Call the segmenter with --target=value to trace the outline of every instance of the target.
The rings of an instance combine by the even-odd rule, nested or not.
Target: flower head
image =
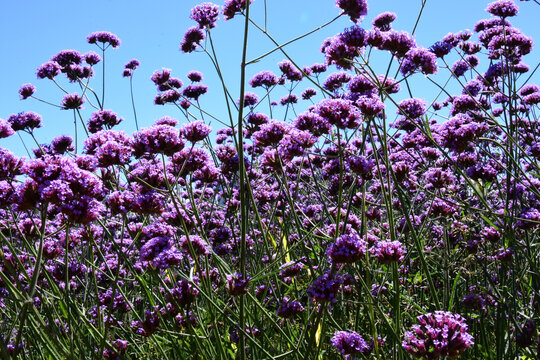
[[[405,332],[405,338],[402,343],[403,348],[410,354],[417,358],[436,359],[443,357],[453,358],[459,356],[469,347],[474,344],[472,336],[467,332],[468,328],[463,317],[458,314],[454,314],[450,312],[437,311],[434,313],[429,313],[417,317],[419,325],[413,325],[412,331]]]
[[[373,26],[383,32],[388,31],[391,29],[391,24],[397,17],[395,13],[388,12],[384,12],[374,18],[373,23],[372,21]]]
[[[52,80],[55,77],[59,74],[60,74],[60,68],[59,64],[53,61],[49,61],[49,62],[43,64],[37,69],[36,74],[39,79],[43,79],[47,78]]]
[[[33,84],[27,83],[28,84],[23,84],[19,90],[19,92],[21,100],[27,99],[27,98],[32,96],[34,93],[36,88],[35,87]]]
[[[208,2],[196,5],[195,7],[191,9],[191,14],[190,18],[198,23],[200,29],[209,28],[214,28],[219,16],[219,7],[215,4]]]
[[[341,9],[342,9],[344,14],[348,15],[352,22],[357,23],[359,19],[363,16],[367,15],[368,5],[366,0],[336,0],[336,6]]]
[[[140,63],[139,60],[135,59],[133,59],[126,63],[124,67],[125,69],[136,70],[139,65],[140,67]]]
[[[362,353],[368,353],[370,350],[370,348],[364,339],[357,333],[353,331],[337,331],[331,339],[332,344],[341,354],[346,355],[350,355]]]
[[[502,17],[500,18],[512,17],[518,14],[519,10],[518,6],[511,0],[498,0],[492,3],[487,6],[486,11],[495,16]]]
[[[196,27],[190,27],[185,33],[182,41],[180,45],[180,49],[185,53],[190,53],[196,50],[196,49],[205,38],[205,34],[200,28]]]
[[[344,234],[337,238],[335,242],[328,249],[327,253],[333,263],[337,264],[348,263],[352,263],[358,261],[365,255],[367,243],[356,235],[350,235]]]
[[[116,48],[120,46],[120,40],[115,34],[105,31],[97,31],[99,32],[94,32],[87,36],[87,39],[88,43],[93,44],[102,43],[104,47],[106,43],[107,44],[108,44],[114,48]]]
[[[92,66],[97,64],[102,61],[101,57],[97,53],[93,51],[89,51],[83,55],[84,60],[88,65]]]
[[[241,273],[231,274],[227,275],[226,289],[230,296],[239,296],[243,295],[247,293],[249,289],[249,284],[250,276],[246,276],[244,279]]]
[[[72,93],[74,94],[68,94],[63,97],[62,102],[62,108],[66,110],[71,109],[81,109],[84,102],[84,99],[76,93]]]

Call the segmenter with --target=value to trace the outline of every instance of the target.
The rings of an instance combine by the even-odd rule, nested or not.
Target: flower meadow
[[[170,115],[152,121],[138,117],[133,81],[143,60],[132,59],[121,69],[106,67],[106,61],[123,42],[109,31],[95,31],[85,38],[95,51],[61,50],[36,69],[37,85],[26,83],[19,89],[20,100],[44,102],[57,110],[73,114],[73,122],[49,143],[41,143],[34,130],[47,126],[47,119],[30,110],[0,118],[0,138],[25,135],[28,157],[0,147],[0,353],[3,359],[246,359],[540,359],[540,122],[540,87],[532,81],[538,66],[528,61],[534,46],[532,36],[511,25],[523,5],[540,12],[538,1],[499,0],[483,4],[486,15],[467,30],[449,33],[433,44],[417,44],[414,34],[393,27],[399,13],[369,13],[367,0],[327,0],[333,19],[308,33],[281,44],[249,14],[251,8],[272,6],[264,0],[227,0],[219,4],[203,2],[184,15],[192,25],[182,30],[178,47],[187,56],[204,52],[220,81],[212,90],[205,83],[205,69],[192,69],[180,80],[175,69],[159,68],[149,77],[156,89],[153,104],[170,109]],[[242,23],[240,68],[223,69],[211,36],[226,22]],[[286,51],[298,41],[337,22],[344,28],[321,43],[319,62],[300,64]],[[123,117],[105,106],[107,78],[120,75],[129,83],[133,112]],[[255,59],[248,59],[247,50],[254,35],[274,44]],[[205,102],[209,90],[223,95],[223,116],[214,116]],[[249,77],[246,70],[276,52],[284,60]],[[57,99],[41,98],[39,85],[46,81],[57,87]],[[438,90],[427,99],[412,95],[426,82]],[[226,83],[224,72],[237,72],[238,93]],[[117,128],[128,121],[137,130],[130,134]]]

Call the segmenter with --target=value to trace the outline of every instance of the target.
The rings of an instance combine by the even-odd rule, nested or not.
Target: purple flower
[[[154,309],[153,311],[149,310],[145,310],[145,316],[144,320],[138,320],[132,322],[131,327],[134,332],[139,335],[146,336],[146,337],[150,336],[158,330],[160,323],[160,315],[158,309]]]
[[[42,119],[40,115],[36,113],[32,112],[22,112],[15,115],[9,116],[7,120],[11,126],[14,131],[18,131],[20,130],[32,132],[34,128],[38,128],[42,126]]]
[[[189,123],[184,124],[180,129],[180,133],[184,138],[192,143],[195,143],[203,140],[211,133],[212,129],[201,120],[197,120]]]
[[[347,158],[347,163],[351,171],[366,180],[373,178],[373,172],[375,165],[373,161],[365,158],[364,156],[356,156],[352,155]]]
[[[401,73],[405,76],[409,75],[418,70],[426,75],[432,74],[436,74],[438,68],[436,59],[436,55],[431,51],[422,47],[418,47],[412,49],[407,52],[403,61],[401,65]]]
[[[0,138],[6,138],[14,134],[15,132],[11,126],[10,122],[4,119],[1,119],[0,117]]]
[[[399,58],[403,58],[410,50],[416,47],[415,39],[408,33],[404,31],[399,32],[392,30],[386,33],[382,40],[382,44],[380,45],[380,49],[389,51]]]
[[[244,104],[243,102],[244,107],[252,107],[256,105],[259,101],[259,99],[257,95],[253,93],[249,92],[245,92],[244,97]],[[240,100],[239,98],[237,102],[239,106],[240,104]]]
[[[351,129],[358,128],[360,121],[360,113],[353,105],[351,101],[342,99],[325,99],[317,104],[316,112],[331,124],[343,129],[347,128]]]
[[[327,66],[324,64],[315,63],[309,67],[309,71],[310,71],[315,74],[318,74],[323,73],[327,71]]]
[[[123,118],[120,118],[117,114],[110,110],[99,110],[93,113],[90,118],[87,122],[88,131],[91,133],[95,133],[102,130],[103,130],[104,125],[108,130],[123,121]]]
[[[165,269],[173,265],[178,265],[182,259],[182,253],[174,246],[173,237],[175,232],[173,227],[157,222],[143,228],[142,230],[141,241],[143,244],[140,251],[140,258],[146,268],[152,268]]]
[[[17,175],[19,175],[23,173],[24,160],[15,156],[12,152],[6,149],[0,147],[0,180],[6,180],[13,179]]]
[[[156,125],[137,131],[133,135],[134,141],[133,143],[134,155],[139,158],[145,154],[154,154],[161,153],[170,156],[183,149],[184,145],[184,141],[180,138],[178,130],[168,125]]]
[[[286,78],[290,81],[298,81],[302,80],[303,76],[302,72],[295,67],[291,62],[287,60],[283,60],[282,62],[278,63],[278,66]]]
[[[231,19],[238,13],[245,9],[247,5],[247,1],[245,0],[226,0],[222,12],[225,18],[225,20],[229,20]],[[252,2],[252,0],[249,0],[250,5]]]
[[[312,97],[317,95],[317,90],[312,88],[307,88],[302,92],[301,96],[303,100],[308,100],[312,98]]]
[[[295,121],[295,127],[300,130],[305,130],[311,132],[315,136],[320,136],[323,134],[328,134],[331,129],[331,124],[318,114],[314,112],[306,112],[299,115],[298,116]]]
[[[337,35],[343,43],[347,46],[357,50],[364,47],[366,43],[367,32],[364,29],[357,25],[354,25],[346,29],[341,33]]]
[[[371,253],[376,256],[381,264],[387,264],[393,262],[399,262],[403,261],[406,250],[405,246],[401,242],[397,241],[380,241],[375,244],[370,250]]]
[[[41,65],[37,70],[36,72],[37,76],[39,79],[43,79],[47,78],[52,80],[55,77],[59,74],[60,74],[60,68],[59,64],[53,61],[51,61]]]
[[[103,43],[103,47],[107,44],[108,44],[114,48],[116,48],[120,46],[120,40],[116,35],[106,31],[97,31],[99,32],[94,32],[87,36],[87,40],[89,44],[97,44],[98,42]]]
[[[385,32],[391,30],[391,24],[397,17],[395,13],[387,12],[385,12],[375,17],[372,23],[373,26],[381,31]]]
[[[385,75],[380,75],[379,74],[378,79],[382,87],[386,93],[391,94],[398,93],[400,90],[400,84],[394,79],[390,77],[386,77]]]
[[[362,113],[367,116],[375,116],[381,113],[385,108],[384,103],[377,97],[361,96],[356,100],[356,104]]]
[[[197,5],[191,9],[191,13],[190,18],[198,23],[200,29],[209,28],[214,28],[219,16],[219,7],[214,4],[209,2],[205,2]]]
[[[403,115],[411,119],[415,119],[421,117],[426,113],[425,102],[423,99],[416,98],[407,99],[402,101],[398,104],[399,108],[397,112],[398,114]]]
[[[284,106],[288,104],[294,104],[298,103],[298,96],[294,94],[288,94],[280,99],[280,103],[283,107]]]
[[[253,139],[256,146],[267,146],[276,145],[285,135],[288,131],[288,127],[289,125],[284,122],[279,121],[275,120],[271,120],[267,123],[262,125],[258,131],[253,134]]]
[[[183,91],[183,95],[186,97],[194,100],[197,101],[200,96],[204,94],[208,91],[208,87],[204,85],[197,85],[191,84],[187,86],[186,86]]]
[[[195,235],[190,235],[189,237],[185,236],[182,236],[179,241],[179,244],[182,248],[187,254],[191,254],[191,248],[195,255],[208,255],[210,252],[210,248],[206,241],[200,237]]]
[[[324,302],[335,302],[337,301],[336,297],[338,292],[340,289],[343,282],[342,278],[338,275],[332,275],[331,277],[328,271],[314,281],[307,291],[309,297],[315,302],[323,303]]]
[[[81,109],[84,102],[84,99],[76,93],[72,93],[74,94],[67,94],[63,97],[62,102],[62,107],[64,110],[73,109]]]
[[[197,27],[190,27],[185,33],[182,41],[180,45],[180,49],[185,53],[190,53],[194,51],[200,44],[205,38],[205,35],[203,31]]]
[[[163,70],[155,70],[152,76],[151,79],[156,85],[161,85],[165,84],[169,80],[171,73],[171,69],[163,68],[161,69]]]
[[[343,72],[338,72],[330,74],[325,81],[323,85],[323,88],[329,91],[333,92],[337,90],[347,83],[351,80],[351,76],[347,73],[342,71]]]
[[[519,10],[518,6],[511,0],[498,0],[492,3],[487,6],[486,11],[495,16],[502,17],[500,18],[512,17],[518,14]]]
[[[269,88],[277,84],[278,83],[278,79],[276,75],[269,71],[261,71],[253,76],[250,80],[249,82],[251,87],[255,88],[256,87],[261,87]]]
[[[520,90],[519,89],[519,93],[522,97],[535,93],[540,93],[540,87],[536,84],[529,84],[522,86]]]
[[[363,338],[357,333],[353,331],[337,331],[331,339],[332,344],[341,354],[346,355],[363,354],[368,353],[371,349]]]
[[[348,15],[352,22],[357,23],[359,19],[363,16],[367,15],[368,5],[366,0],[336,0],[336,6],[341,9],[342,9],[344,14]]]
[[[321,48],[321,52],[325,54],[325,60],[328,65],[336,65],[338,68],[349,69],[352,67],[352,62],[357,54],[357,50],[353,47],[347,45],[340,36],[336,36],[331,38],[327,39]]]
[[[327,253],[331,260],[333,264],[353,263],[361,259],[365,255],[367,243],[356,235],[351,235],[343,234],[328,248]]]
[[[154,123],[154,125],[167,125],[173,127],[174,127],[178,124],[178,120],[170,117],[168,116],[164,116],[164,117],[157,119]]]
[[[132,139],[127,136],[123,131],[107,131],[103,130],[95,133],[85,140],[84,145],[85,153],[89,155],[94,155],[100,167],[106,167],[112,165],[123,165],[129,163],[130,158],[133,153],[132,144]]]
[[[436,359],[443,357],[454,358],[464,353],[467,348],[474,344],[472,336],[467,332],[468,328],[463,317],[457,314],[441,311],[418,316],[417,318],[420,325],[412,325],[412,331],[405,332],[402,344],[403,348],[410,354],[417,358]]]
[[[290,318],[304,311],[304,308],[300,302],[296,300],[291,300],[287,297],[285,297],[281,303],[279,307],[276,312],[277,316],[284,318]]]
[[[59,154],[63,154],[67,151],[73,151],[74,149],[73,144],[72,146],[73,140],[71,137],[66,135],[62,135],[62,136],[55,137],[51,143],[51,147],[54,153]]]
[[[246,276],[244,279],[241,273],[236,273],[234,274],[229,274],[226,276],[227,280],[226,285],[226,289],[229,295],[234,296],[239,296],[243,295],[247,293],[249,289],[249,284],[250,276]]]
[[[36,88],[35,87],[33,84],[27,83],[28,84],[23,84],[19,90],[20,98],[22,100],[26,99],[34,94]]]
[[[437,58],[441,58],[449,54],[453,47],[453,45],[447,42],[443,41],[438,41],[428,49],[433,53],[434,53]]]
[[[95,52],[93,51],[89,51],[83,55],[84,60],[88,65],[92,66],[98,64],[102,60],[100,56]]]
[[[194,82],[198,82],[202,81],[203,77],[203,75],[201,72],[192,70],[194,71],[192,71],[188,72],[187,77],[190,81]]]
[[[51,57],[51,62],[55,62],[62,67],[66,67],[70,65],[79,65],[82,61],[82,56],[78,51],[74,50],[63,50]]]
[[[124,67],[125,69],[136,70],[139,65],[140,67],[140,63],[139,60],[135,59],[132,59],[124,65]]]

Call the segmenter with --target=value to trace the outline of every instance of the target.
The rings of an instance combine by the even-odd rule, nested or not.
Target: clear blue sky
[[[182,119],[179,111],[170,106],[153,106],[155,87],[149,79],[153,71],[162,67],[172,68],[174,75],[185,81],[186,72],[195,68],[205,74],[204,83],[210,87],[210,92],[201,99],[203,107],[220,117],[225,117],[223,96],[208,57],[203,53],[182,54],[179,50],[179,44],[185,30],[195,24],[189,17],[190,9],[200,1],[192,0],[159,0],[155,1],[97,0],[83,3],[65,0],[49,1],[4,1],[0,8],[0,44],[4,54],[0,58],[0,119],[21,111],[35,111],[43,116],[45,126],[35,132],[40,142],[48,142],[53,136],[73,133],[73,115],[71,111],[62,111],[30,99],[21,102],[17,91],[22,83],[32,82],[38,89],[35,95],[59,104],[63,95],[47,80],[36,80],[35,69],[61,49],[78,49],[81,53],[98,48],[86,43],[86,36],[93,31],[104,30],[117,34],[123,42],[120,48],[107,50],[107,94],[105,107],[112,109],[126,120],[119,128],[131,133],[134,129],[134,125],[129,94],[129,81],[121,76],[124,63],[133,58],[140,59],[142,66],[135,72],[134,83],[139,121],[142,126],[150,126],[156,118],[166,115]],[[489,1],[481,0],[428,0],[416,34],[417,44],[428,47],[447,33],[472,28],[478,19],[490,17],[484,10]],[[268,30],[278,41],[283,42],[308,31],[340,14],[333,0],[266,0],[268,7]],[[237,94],[239,65],[243,20],[239,17],[228,22],[220,21],[212,32],[223,71],[233,94]],[[291,56],[302,66],[324,61],[319,49],[322,41],[351,25],[347,17],[343,17],[330,26],[287,48]],[[394,29],[412,31],[421,4],[421,0],[371,0],[369,12],[362,25],[369,29],[372,18],[384,11],[392,11],[398,14]],[[532,2],[517,2],[521,13],[511,21],[527,35],[539,40],[540,26],[538,22],[540,7]],[[272,44],[253,28],[248,58],[253,58],[272,48]],[[278,51],[259,63],[248,67],[248,77],[262,70],[279,71],[276,64],[285,57]],[[9,148],[19,155],[25,154],[16,135],[6,139],[0,139],[0,146]],[[255,21],[263,23],[264,0],[254,0],[252,10]],[[535,48],[525,61],[533,68],[540,60],[540,50]],[[95,88],[101,88],[101,65],[96,68],[98,76],[92,82]],[[429,85],[418,85],[418,97],[429,93]],[[85,107],[83,114],[86,120],[91,114],[90,105]],[[70,88],[74,92],[80,90],[74,84]],[[224,0],[218,0],[217,5],[223,5]],[[218,124],[213,124],[214,129],[219,128]]]

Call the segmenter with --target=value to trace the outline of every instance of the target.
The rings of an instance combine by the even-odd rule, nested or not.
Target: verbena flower
[[[188,71],[187,77],[190,81],[194,82],[198,82],[202,81],[203,77],[203,75],[202,73],[198,71],[193,70],[189,72]]]
[[[463,317],[458,314],[454,314],[450,312],[436,311],[436,312],[418,316],[417,319],[420,325],[413,325],[412,330],[405,332],[404,339],[402,343],[403,348],[410,354],[417,358],[432,359],[438,359],[442,357],[447,357],[454,358],[464,353],[466,349],[475,344],[472,336],[467,332],[468,328]]]
[[[47,78],[52,80],[55,77],[59,74],[61,69],[58,63],[54,62],[55,61],[51,61],[46,63],[45,63],[38,68],[36,72],[37,76],[39,79],[43,79]]]
[[[223,19],[228,20],[233,19],[235,15],[243,10],[245,10],[247,5],[247,1],[245,0],[226,0],[222,10],[222,12],[225,18]],[[249,0],[250,4],[254,0]]]
[[[278,81],[278,79],[276,75],[269,71],[261,71],[253,76],[250,80],[249,82],[251,87],[255,88],[256,87],[262,87],[269,88],[275,85],[277,85]]]
[[[204,140],[212,131],[211,127],[207,125],[201,120],[196,120],[198,121],[193,121],[189,123],[184,124],[180,129],[180,133],[184,138],[192,143],[196,143],[196,142]]]
[[[341,354],[346,355],[364,354],[370,352],[370,348],[366,342],[357,332],[351,331],[337,331],[331,339],[332,344]]]
[[[140,61],[136,59],[133,59],[129,61],[123,66],[127,69],[134,70],[136,70],[140,65]]]
[[[14,134],[15,132],[12,127],[9,121],[4,119],[1,119],[0,117],[0,138],[6,138]]]
[[[387,31],[391,30],[391,24],[397,17],[395,13],[389,12],[385,12],[376,16],[373,21],[372,24],[375,28],[377,28],[381,31]]]
[[[403,261],[406,251],[405,246],[401,242],[397,241],[378,241],[369,251],[374,255],[375,255],[381,264],[388,264],[394,262],[399,262]]]
[[[512,17],[518,14],[519,10],[518,6],[511,0],[498,0],[492,3],[487,6],[486,11],[495,16],[503,18]]]
[[[19,92],[21,100],[27,99],[27,98],[32,96],[35,92],[36,87],[32,84],[28,83],[27,84],[23,84],[19,90]]]
[[[309,297],[315,302],[323,303],[328,302],[335,302],[338,300],[336,298],[338,293],[342,286],[343,280],[340,275],[333,274],[332,276],[328,271],[314,281],[307,291]]]
[[[281,303],[279,307],[276,312],[276,315],[282,318],[290,318],[304,311],[305,310],[301,303],[299,301],[295,300],[291,300],[287,297],[285,297]]]
[[[14,131],[19,131],[21,130],[30,132],[37,128],[42,127],[42,118],[39,114],[32,112],[21,112],[21,113],[10,115],[7,120],[11,126]]]
[[[246,294],[249,290],[249,284],[250,276],[246,276],[244,279],[241,273],[236,273],[232,274],[228,274],[226,277],[226,289],[229,295],[234,296],[240,296]]]
[[[119,38],[114,34],[106,31],[97,31],[99,32],[94,32],[87,36],[87,40],[89,44],[93,44],[102,43],[104,48],[105,44],[108,44],[114,48],[115,48],[119,47],[121,43]]]
[[[84,99],[76,93],[72,93],[74,94],[67,94],[63,97],[62,102],[62,108],[66,110],[71,109],[81,109],[84,102]]]
[[[93,51],[89,51],[83,55],[84,60],[88,65],[92,66],[97,64],[102,61],[101,57],[95,52]]]
[[[184,35],[183,39],[180,45],[180,49],[185,53],[190,53],[196,50],[196,49],[205,38],[206,37],[203,31],[197,27],[192,27],[187,29]]]
[[[344,14],[348,15],[352,22],[357,23],[359,19],[367,14],[368,9],[368,5],[366,0],[336,0],[336,7],[342,9]]]
[[[214,28],[218,19],[219,13],[219,7],[214,4],[209,2],[205,2],[197,5],[191,9],[191,13],[190,18],[198,23],[200,29],[209,28]]]
[[[344,234],[337,238],[335,242],[328,248],[327,253],[333,263],[338,264],[349,263],[353,263],[361,259],[365,255],[367,244],[364,240],[360,239],[357,235],[350,235]]]

